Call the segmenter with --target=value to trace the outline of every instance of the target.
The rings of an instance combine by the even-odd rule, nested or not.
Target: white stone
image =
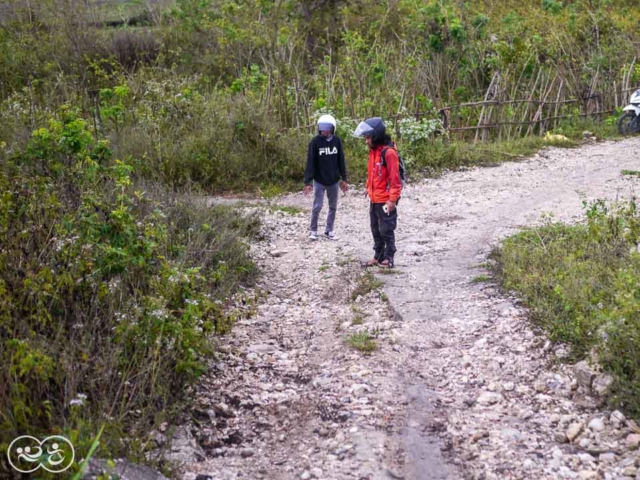
[[[591,420],[588,425],[589,429],[595,432],[602,432],[605,428],[605,424],[603,418],[599,417],[596,417]]]
[[[592,383],[592,389],[595,393],[601,397],[605,397],[608,393],[610,387],[613,382],[613,377],[609,375],[603,374],[601,375],[597,375],[594,379]]]
[[[616,410],[610,414],[610,420],[613,424],[618,425],[622,424],[625,422],[626,418],[623,413],[617,410]]]
[[[365,384],[353,384],[350,389],[351,393],[355,394],[356,395],[360,394],[364,392],[369,393],[372,391],[371,387]]]
[[[584,428],[584,423],[580,422],[576,423],[574,423],[569,426],[566,433],[567,437],[568,438],[570,442],[574,440],[575,440],[582,431]]]
[[[513,391],[515,388],[515,384],[512,382],[507,382],[503,384],[503,389],[506,391]]]
[[[546,382],[542,381],[543,380],[539,380],[535,382],[534,383],[534,390],[537,392],[541,393],[545,391],[547,389]]]
[[[500,402],[503,400],[503,396],[499,393],[491,392],[484,392],[475,400],[479,405],[486,406],[492,405]]]
[[[561,466],[558,472],[558,476],[561,478],[566,479],[574,479],[578,478],[577,474],[574,472],[569,468],[565,466]]]
[[[637,449],[640,445],[640,434],[629,434],[625,440],[625,442],[626,446],[631,449]]]
[[[582,470],[578,472],[578,478],[581,480],[597,480],[598,476],[597,472],[590,470]]]
[[[585,452],[582,452],[577,454],[578,457],[583,464],[587,464],[595,462],[595,458],[591,455]]]
[[[314,478],[318,479],[322,478],[323,474],[323,470],[317,467],[310,469],[310,471],[311,477]]]
[[[246,355],[246,359],[249,361],[255,362],[260,360],[260,356],[258,354],[254,352],[251,352]]]
[[[523,440],[523,436],[521,432],[515,429],[511,428],[506,428],[501,430],[501,437],[506,440],[509,440],[514,442],[518,442]]]
[[[615,453],[611,452],[606,452],[608,453],[603,453],[599,455],[599,460],[600,462],[611,463],[615,461],[616,457]]]
[[[592,384],[595,373],[587,361],[581,361],[574,365],[574,373],[579,384],[589,389],[590,389]]]

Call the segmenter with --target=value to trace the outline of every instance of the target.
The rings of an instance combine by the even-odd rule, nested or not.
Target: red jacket
[[[369,151],[368,168],[368,175],[366,187],[368,192],[369,197],[372,203],[384,203],[389,200],[396,202],[401,195],[402,187],[402,183],[399,172],[399,162],[397,152],[394,148],[386,146],[378,146]],[[382,165],[381,151],[386,147],[385,160],[386,166]]]

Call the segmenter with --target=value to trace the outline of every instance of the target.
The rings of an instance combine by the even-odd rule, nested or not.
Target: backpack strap
[[[401,159],[396,147],[392,142],[392,145],[385,146],[381,152],[381,166],[387,167],[385,156],[386,151],[391,148],[395,149],[398,156],[398,163],[399,175],[401,171]],[[389,181],[387,184],[387,190],[389,190],[390,186]],[[401,180],[404,188],[404,181],[401,176]],[[399,202],[400,198],[400,196],[395,203]],[[381,168],[380,171],[379,175],[381,175]]]
[[[385,155],[387,150],[391,148],[395,148],[395,146],[385,146],[381,152],[381,165],[387,167]]]
[[[386,161],[385,154],[387,150],[395,147],[389,146],[385,146],[381,152],[381,167],[384,166],[384,167],[388,169]],[[390,187],[390,183],[388,179],[387,181],[387,188],[386,186],[387,191],[388,191]],[[381,168],[379,174],[381,177],[382,173]]]
[[[380,165],[378,171],[378,176],[382,176],[382,167],[388,168],[387,167],[385,155],[386,151],[391,147],[386,147],[385,146],[381,152],[381,160]]]

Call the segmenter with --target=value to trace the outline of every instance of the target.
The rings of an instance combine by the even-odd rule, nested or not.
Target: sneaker
[[[315,231],[310,231],[308,238],[311,240],[318,240],[319,237],[317,232]]]
[[[333,231],[330,232],[326,232],[324,233],[324,237],[329,239],[330,240],[336,241],[340,239],[335,235]]]

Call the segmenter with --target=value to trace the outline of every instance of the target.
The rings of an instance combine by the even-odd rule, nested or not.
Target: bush
[[[506,240],[492,255],[497,262],[496,270],[504,286],[521,294],[530,310],[533,321],[548,331],[553,340],[567,342],[572,345],[575,359],[580,358],[593,350],[603,368],[616,378],[612,400],[634,414],[640,413],[640,297],[637,286],[640,276],[640,254],[637,247],[640,236],[640,219],[634,202],[609,206],[600,200],[588,206],[585,223],[572,226],[550,223],[541,228],[529,229]]]
[[[175,189],[195,186],[209,192],[236,190],[254,191],[269,184],[288,185],[295,182],[301,184],[305,168],[307,135],[296,131],[283,132],[278,129],[278,124],[258,106],[239,98],[231,98],[218,92],[206,92],[199,77],[177,79],[149,80],[142,85],[134,100],[134,85],[122,85],[112,89],[102,89],[101,116],[116,154],[140,159],[136,165],[136,173],[147,179],[161,182]]]
[[[167,414],[181,397],[184,387],[206,370],[206,357],[212,353],[210,335],[227,331],[235,318],[227,306],[241,284],[249,282],[257,272],[240,238],[257,234],[258,219],[220,208],[212,209],[139,188],[132,182],[133,166],[112,158],[106,142],[95,142],[84,121],[69,108],[33,134],[25,150],[13,154],[0,172],[0,299],[0,383],[5,386],[0,392],[0,445],[27,430],[31,435],[64,431],[81,450],[102,423],[107,423],[107,449],[131,454],[118,438],[123,431],[132,436],[151,425],[156,414]]]

